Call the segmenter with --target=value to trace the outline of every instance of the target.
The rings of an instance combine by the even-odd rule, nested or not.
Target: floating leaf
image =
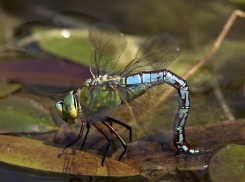
[[[48,110],[40,103],[30,98],[25,98],[17,96],[12,96],[7,98],[0,101],[0,127],[1,125],[0,133],[6,133],[19,132],[23,133],[30,132],[46,132],[50,131],[57,130],[57,129],[51,116],[49,110]]]
[[[34,29],[33,32],[40,37],[38,42],[42,49],[52,54],[57,55],[62,58],[65,58],[84,65],[89,66],[90,62],[91,48],[91,44],[88,38],[88,30],[86,29],[49,29],[40,27]]]
[[[51,114],[53,120],[56,126],[61,126],[64,122],[58,113],[55,107],[54,106],[57,101],[62,100],[64,96],[62,95],[51,92],[45,92],[45,88],[42,90],[34,90],[36,89],[35,86],[30,87],[29,85],[28,89],[30,89],[30,92],[34,92],[32,93],[24,93],[21,92],[17,94],[17,96],[28,99],[28,98],[31,99],[35,100],[36,102],[42,105],[47,110],[49,114]],[[35,95],[33,93],[36,93],[39,95]],[[52,97],[53,97],[53,99],[49,98]],[[60,128],[59,129],[60,131]]]
[[[0,63],[0,81],[16,81],[28,84],[37,85],[49,86],[54,87],[72,87],[70,86],[78,87],[82,85],[86,79],[90,78],[91,74],[88,68],[81,65],[76,64],[68,62],[61,61],[41,60],[27,60],[23,61]]]
[[[18,90],[22,87],[22,84],[18,83],[7,83],[4,82],[0,83],[0,98],[4,98],[5,97],[11,93],[12,93]]]
[[[40,46],[43,50],[48,52],[59,57],[64,58],[69,60],[86,66],[90,66],[91,48],[91,44],[88,35],[88,29],[77,29],[79,28],[73,29],[49,29],[42,27],[37,28],[33,29],[34,35],[35,37],[39,37],[38,42]],[[127,36],[128,45],[125,51],[122,55],[120,59],[124,61],[119,61],[115,69],[115,70],[119,70],[127,65],[132,59],[135,55],[138,49],[138,42],[143,40],[136,36]]]
[[[29,168],[36,170],[52,172],[59,173],[66,173],[76,175],[103,176],[132,176],[139,175],[139,172],[135,169],[123,163],[113,160],[106,158],[103,168],[101,165],[101,158],[88,153],[83,151],[68,149],[61,158],[56,158],[62,149],[45,144],[41,141],[34,140],[25,138],[1,135],[0,138],[0,161],[10,164],[15,165],[22,167]]]
[[[213,182],[225,181],[234,182],[240,182],[244,181],[245,171],[245,146],[239,145],[227,145],[227,146],[218,151],[212,158],[209,164],[209,173],[210,177]]]

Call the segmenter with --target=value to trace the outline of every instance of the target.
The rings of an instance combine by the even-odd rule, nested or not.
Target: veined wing
[[[125,111],[128,106],[132,112],[127,113],[130,115],[133,113],[139,127],[143,130],[145,134],[152,134],[157,132],[161,132],[165,129],[171,128],[178,108],[178,100],[177,93],[168,98],[165,102],[160,104],[156,108],[156,101],[160,100],[159,96],[167,89],[168,85],[166,84],[160,84],[146,90],[147,91],[136,99],[133,90],[140,85],[133,85],[129,86],[129,87],[112,82],[105,82],[101,85],[97,85],[88,89],[87,95],[87,99],[86,103],[83,108],[83,117],[88,120],[93,121],[100,121],[111,115],[115,109],[121,110]],[[123,122],[124,117],[120,116],[120,112],[115,112],[117,113],[115,119],[118,119],[118,116]],[[116,107],[122,103],[123,103],[120,107]],[[128,121],[125,122],[128,123]]]
[[[178,107],[178,93],[176,89],[175,92],[170,95],[168,94],[171,89],[175,89],[170,86],[171,85],[165,84],[161,84],[155,86],[148,89],[147,89],[146,93],[141,96],[133,101],[135,106],[138,106],[133,109],[133,112],[136,118],[138,124],[144,132],[146,135],[150,135],[166,131],[172,130],[173,124],[177,113]]]
[[[125,49],[127,44],[126,37],[120,31],[120,30],[113,26],[103,22],[101,22],[92,26],[89,31],[89,37],[94,49],[92,52],[90,67],[95,69],[96,71],[96,76],[101,75],[108,73],[110,74],[113,70],[119,58]]]
[[[136,58],[129,63],[125,68],[119,75],[123,76],[130,75],[141,72],[146,71],[152,71],[157,70],[164,69],[174,60],[179,56],[180,52],[180,50],[176,41],[173,37],[167,34],[160,34],[158,35],[152,36],[147,39],[142,45],[136,55]]]
[[[175,116],[178,109],[178,97],[177,93],[169,95],[169,94],[165,92],[171,90],[170,86],[163,83],[147,89],[146,92],[137,98],[131,101],[130,105],[133,112],[137,121],[139,127],[143,130],[145,134],[153,134],[157,132],[163,131],[164,127],[166,129],[172,128],[172,121],[174,121]],[[179,56],[180,50],[176,41],[174,38],[167,34],[160,34],[149,38],[143,43],[138,52],[135,59],[130,63],[126,67],[120,74],[122,76],[132,75],[141,72],[151,71],[164,69],[174,60]],[[127,85],[128,89],[130,89],[130,87],[134,87],[134,85]],[[142,84],[136,84],[139,86]],[[166,96],[166,99],[162,98]],[[161,101],[164,100],[164,102]]]
[[[176,92],[162,102],[157,105],[156,104],[157,101],[161,100],[160,95],[163,96],[160,93],[164,92],[172,86],[165,84],[161,84],[148,89],[145,93],[135,99],[133,90],[140,85],[131,85],[130,87],[126,87],[122,85],[117,85],[115,86],[117,94],[119,95],[124,102],[118,107],[108,109],[104,108],[105,114],[113,118],[131,126],[139,132],[135,136],[136,138],[142,136],[142,134],[147,135],[155,134],[159,132],[167,131],[172,130],[173,124],[178,108],[178,93]]]

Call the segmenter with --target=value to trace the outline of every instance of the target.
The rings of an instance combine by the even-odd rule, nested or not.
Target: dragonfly
[[[132,142],[132,130],[130,126],[108,116],[115,110],[122,105],[134,105],[136,99],[145,94],[149,90],[165,83],[177,89],[179,102],[179,108],[174,123],[174,135],[173,139],[174,145],[179,151],[193,153],[200,152],[185,141],[185,132],[184,128],[190,108],[189,88],[186,81],[166,68],[169,64],[179,56],[180,50],[176,41],[173,37],[167,34],[160,34],[149,37],[140,47],[134,59],[123,69],[117,75],[112,73],[120,57],[124,51],[127,45],[126,37],[119,29],[112,25],[103,22],[99,22],[91,26],[89,30],[89,37],[93,47],[91,54],[90,69],[92,78],[86,80],[84,84],[75,91],[71,91],[65,96],[63,101],[57,102],[55,106],[61,118],[66,122],[70,124],[75,124],[80,117],[82,122],[80,131],[76,140],[65,146],[65,147],[57,157],[61,157],[67,148],[78,141],[82,136],[86,124],[87,130],[84,140],[81,146],[82,151],[88,135],[91,124],[104,135],[108,142],[104,155],[101,162],[103,167],[105,159],[111,143],[111,137],[99,126],[98,122],[100,122],[108,128],[120,141],[124,149],[118,160],[120,161],[126,152],[128,147],[124,140],[112,126],[112,122],[116,123],[123,126],[129,130],[129,141]],[[137,106],[135,110],[137,113]],[[164,92],[164,90],[159,91]]]

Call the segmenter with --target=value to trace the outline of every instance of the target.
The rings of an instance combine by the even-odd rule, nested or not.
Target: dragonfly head
[[[74,91],[71,91],[65,96],[64,101],[58,101],[55,106],[57,111],[61,118],[67,122],[67,123],[72,124],[76,123],[78,115],[79,115],[80,106],[79,101],[77,95],[78,94]]]

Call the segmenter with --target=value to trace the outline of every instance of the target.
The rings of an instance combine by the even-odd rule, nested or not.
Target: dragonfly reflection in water
[[[56,103],[56,108],[62,119],[71,124],[76,122],[78,117],[82,118],[82,125],[77,139],[73,142],[67,145],[64,149],[57,157],[61,157],[65,149],[80,139],[82,135],[86,122],[87,130],[81,149],[83,149],[90,127],[90,123],[102,133],[108,141],[108,144],[101,163],[102,167],[111,142],[111,139],[107,133],[101,129],[97,122],[100,121],[112,132],[116,135],[122,144],[124,150],[119,158],[120,161],[126,151],[128,146],[116,131],[111,127],[111,122],[117,123],[125,127],[130,131],[129,138],[131,142],[131,127],[110,117],[110,113],[118,107],[122,105],[133,106],[133,113],[138,113],[135,100],[140,96],[146,94],[149,90],[165,83],[177,89],[179,98],[179,106],[174,125],[174,144],[177,149],[184,152],[197,153],[199,150],[192,147],[185,141],[185,133],[184,128],[188,114],[190,105],[189,94],[187,82],[172,72],[165,69],[170,63],[178,57],[180,51],[174,38],[166,34],[161,34],[148,38],[143,44],[138,51],[135,58],[117,75],[111,75],[112,72],[119,58],[125,49],[127,44],[126,37],[114,26],[104,23],[97,23],[90,28],[89,33],[89,37],[94,49],[93,48],[90,66],[90,70],[95,69],[96,73],[92,73],[93,77],[89,79],[76,91],[70,91],[64,100]],[[159,93],[165,91],[158,88]],[[148,120],[147,122],[152,122]]]

